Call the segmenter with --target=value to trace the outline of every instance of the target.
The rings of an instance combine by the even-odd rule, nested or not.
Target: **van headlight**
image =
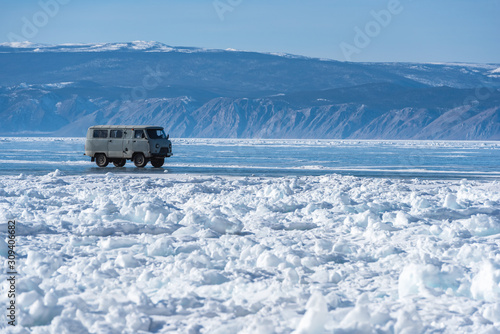
[[[158,144],[156,144],[156,148],[159,148],[161,146]]]

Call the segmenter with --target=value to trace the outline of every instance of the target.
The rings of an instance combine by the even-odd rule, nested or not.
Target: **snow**
[[[15,48],[35,48],[40,46],[44,46],[41,44],[37,44],[27,41],[23,41],[25,42],[6,42],[0,43],[0,46]]]
[[[42,175],[0,175],[0,256],[6,258],[6,223],[9,218],[17,219],[18,280],[17,284],[19,325],[16,332],[1,322],[1,332],[66,333],[104,332],[109,333],[166,332],[215,333],[406,333],[445,332],[494,333],[500,325],[500,237],[500,189],[498,180],[438,180],[373,178],[336,175],[271,177],[218,176],[163,173],[151,175],[122,173],[71,175],[56,169]],[[0,305],[7,304],[6,283],[0,287]]]
[[[75,43],[53,44],[36,44],[29,42],[10,42],[0,43],[0,47],[26,49],[26,51],[39,52],[100,52],[123,51],[165,52],[180,52],[184,53],[201,52],[223,52],[223,50],[207,50],[202,48],[186,47],[172,47],[159,42],[147,41],[142,41],[141,40],[124,43]]]
[[[306,305],[306,312],[304,316],[299,323],[298,327],[294,333],[298,334],[317,333],[325,332],[325,325],[328,320],[328,311],[327,304],[323,296],[320,292],[316,291],[311,296]]]

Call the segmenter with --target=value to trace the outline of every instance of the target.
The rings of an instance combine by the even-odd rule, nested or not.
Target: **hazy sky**
[[[70,0],[10,1],[0,0],[0,43],[15,40],[26,40],[37,43],[70,43],[123,42],[136,40],[157,41],[176,46],[194,46],[210,48],[231,48],[243,50],[290,53],[316,57],[356,61],[472,62],[485,62],[500,63],[500,0],[307,0],[140,0]]]

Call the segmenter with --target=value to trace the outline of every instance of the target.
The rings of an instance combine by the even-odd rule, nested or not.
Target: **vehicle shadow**
[[[86,174],[102,174],[111,173],[118,174],[122,173],[127,174],[161,174],[171,172],[167,168],[163,167],[158,168],[150,167],[139,168],[135,167],[106,167],[102,168],[98,167],[90,167],[86,169]]]

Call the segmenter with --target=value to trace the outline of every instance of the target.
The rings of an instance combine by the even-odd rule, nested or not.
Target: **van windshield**
[[[166,137],[164,131],[161,129],[147,129],[147,133],[149,138],[152,139],[165,139]]]

